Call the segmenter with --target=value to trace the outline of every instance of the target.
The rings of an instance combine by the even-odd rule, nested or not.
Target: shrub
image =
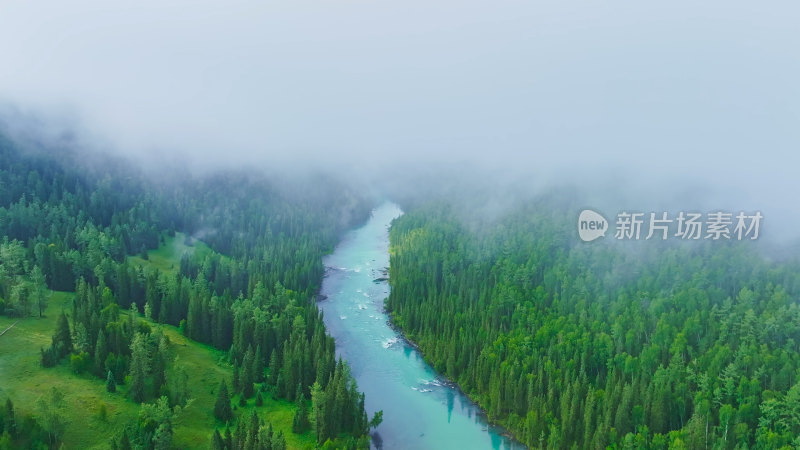
[[[40,349],[41,353],[41,366],[47,368],[52,367],[56,365],[58,361],[58,358],[55,349],[51,346],[46,349],[42,348]]]
[[[86,371],[89,367],[92,361],[88,353],[84,351],[78,354],[74,354],[70,355],[70,366],[72,370],[75,374],[80,374]]]

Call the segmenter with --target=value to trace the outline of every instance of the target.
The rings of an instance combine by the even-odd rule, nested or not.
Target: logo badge
[[[578,231],[580,239],[586,242],[592,241],[600,237],[604,237],[608,229],[608,221],[600,214],[592,210],[588,209],[581,211],[578,220]]]

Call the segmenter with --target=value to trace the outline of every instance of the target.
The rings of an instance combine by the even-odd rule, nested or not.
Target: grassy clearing
[[[206,345],[192,341],[181,334],[177,328],[167,325],[159,325],[173,345],[177,358],[175,363],[183,365],[189,375],[189,392],[192,402],[183,411],[176,422],[174,445],[180,448],[207,448],[215,427],[223,426],[213,416],[213,410],[220,381],[224,377],[230,386],[232,378],[232,366],[228,365],[225,353]],[[249,418],[254,408],[258,409],[260,417],[266,422],[271,422],[276,432],[282,430],[286,438],[288,447],[294,449],[314,448],[315,439],[311,431],[298,436],[290,431],[296,407],[293,403],[274,399],[266,393],[263,406],[255,408],[254,399],[250,399],[245,407],[238,407],[238,397],[233,398],[234,412],[237,417]],[[203,241],[194,240],[191,246],[186,245],[186,236],[182,233],[176,233],[175,237],[166,237],[164,245],[155,250],[148,251],[148,260],[137,257],[130,257],[131,261],[144,267],[156,268],[166,273],[176,273],[179,269],[181,259],[185,253],[197,253],[201,256],[213,252]]]
[[[68,429],[64,437],[65,447],[71,449],[94,448],[108,448],[108,441],[138,414],[139,405],[128,400],[126,388],[122,385],[114,395],[106,392],[104,381],[89,375],[74,375],[65,363],[50,369],[41,368],[39,349],[49,345],[57,317],[62,308],[69,311],[72,293],[56,292],[51,299],[44,318],[32,317],[22,319],[0,338],[0,400],[10,396],[18,409],[35,415],[34,405],[39,396],[53,385],[64,392],[70,414]],[[176,363],[183,365],[190,376],[188,386],[191,402],[182,412],[175,423],[174,445],[178,448],[207,448],[215,426],[220,426],[213,416],[213,408],[219,383],[223,376],[229,383],[232,378],[232,368],[227,364],[224,352],[192,341],[181,335],[175,327],[153,324],[161,329],[169,338],[177,356]],[[293,403],[272,399],[267,395],[262,407],[257,408],[263,419],[272,423],[276,431],[283,430],[290,448],[313,448],[314,439],[312,434],[296,435],[290,432],[295,407]],[[254,400],[250,399],[247,406],[236,410],[235,414],[249,417],[254,406]],[[0,330],[5,329],[18,320],[0,315]],[[103,422],[98,415],[101,404],[105,404],[108,418]]]
[[[177,273],[180,268],[180,261],[184,254],[196,254],[203,256],[212,252],[212,251],[204,242],[193,239],[190,246],[186,244],[186,235],[182,233],[176,233],[174,237],[166,236],[164,240],[164,244],[157,249],[148,251],[148,259],[146,260],[138,256],[132,256],[128,258],[130,262],[140,266],[156,268],[163,272],[170,273]]]
[[[0,337],[0,400],[10,397],[19,411],[35,415],[35,402],[42,393],[54,386],[64,392],[69,413],[69,424],[63,440],[66,449],[90,449],[109,448],[109,440],[138,415],[139,406],[128,399],[126,386],[119,386],[116,394],[107,393],[104,381],[87,374],[75,376],[65,363],[46,369],[41,367],[39,350],[50,345],[57,317],[63,309],[70,313],[72,292],[53,292],[44,318],[32,317],[21,319],[0,316],[0,332],[18,321],[16,325]],[[170,340],[176,355],[175,364],[183,365],[189,375],[188,387],[190,402],[176,419],[173,445],[177,448],[208,448],[215,427],[223,427],[212,415],[217,392],[221,379],[232,380],[232,368],[227,362],[225,353],[206,345],[191,341],[172,326],[150,323],[155,328],[160,328]],[[295,408],[294,403],[273,399],[266,393],[263,406],[257,408],[262,419],[273,424],[274,429],[283,431],[290,449],[314,448],[315,439],[311,432],[296,436],[290,431]],[[185,246],[183,234],[177,234],[158,249],[150,252],[148,260],[131,256],[132,263],[159,268],[163,271],[175,273],[179,268],[180,259],[185,252],[192,251],[211,252],[206,245],[196,240],[193,246]],[[249,417],[254,406],[254,399],[250,399],[245,407],[234,406],[236,417]],[[105,421],[99,419],[99,409],[104,403],[108,415]],[[234,398],[233,404],[238,406],[238,398]]]
[[[65,364],[45,370],[40,364],[40,348],[49,346],[57,318],[63,307],[69,311],[72,293],[56,292],[51,298],[44,318],[32,317],[21,319],[18,324],[0,337],[0,399],[10,397],[19,411],[34,414],[34,405],[39,396],[53,386],[64,392],[68,411],[72,412],[64,441],[66,448],[106,448],[110,438],[138,413],[139,406],[127,400],[122,393],[111,394],[106,391],[103,382],[88,375],[78,376],[73,374]],[[17,319],[0,316],[0,329],[4,329],[14,323]],[[104,422],[99,419],[98,412],[101,404],[106,404],[108,419]]]
[[[189,396],[194,399],[178,418],[176,425],[174,444],[180,448],[206,448],[209,444],[214,428],[222,426],[212,415],[218,387],[223,376],[229,383],[232,378],[232,367],[228,364],[224,353],[205,345],[194,342],[180,334],[175,327],[162,325],[161,328],[169,338],[177,355],[176,363],[184,365],[189,376]],[[256,408],[261,418],[272,423],[275,430],[283,430],[290,448],[313,448],[314,438],[312,434],[296,435],[290,431],[295,408],[294,403],[273,399],[266,395],[263,406],[255,408],[254,399],[250,399],[246,407],[241,408],[237,406],[234,412],[237,416],[246,418],[250,416],[252,409]],[[238,396],[233,403],[238,406]]]
[[[249,399],[245,407],[238,407],[238,396],[233,398],[233,403],[237,405],[234,414],[245,419],[249,418],[253,409],[257,410],[260,418],[266,422],[271,422],[276,433],[282,430],[287,442],[287,447],[291,449],[314,449],[316,441],[314,434],[310,431],[300,435],[294,434],[291,430],[294,414],[296,407],[294,403],[283,400],[278,400],[271,398],[269,394],[262,394],[264,397],[264,404],[260,407],[256,407],[254,398]]]

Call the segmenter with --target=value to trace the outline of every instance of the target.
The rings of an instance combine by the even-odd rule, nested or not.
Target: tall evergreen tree
[[[240,391],[245,398],[249,398],[253,396],[254,392],[253,380],[254,368],[254,354],[251,346],[249,345],[242,361],[242,367],[239,373],[239,377]]]
[[[328,432],[329,428],[327,422],[328,418],[326,414],[327,404],[326,394],[319,383],[315,382],[311,388],[311,395],[312,405],[310,415],[310,419],[311,425],[317,437],[317,443],[323,443],[329,437]]]
[[[63,311],[58,318],[54,335],[52,341],[52,345],[56,352],[57,357],[60,358],[72,352],[73,348],[72,336],[68,320],[65,313]]]
[[[113,373],[109,370],[107,374],[106,384],[106,388],[108,392],[112,393],[116,392],[116,382],[114,378]]]
[[[227,385],[224,379],[220,383],[214,409],[214,416],[219,420],[223,422],[229,422],[233,417],[231,406],[231,401]]]
[[[5,428],[13,438],[17,435],[17,423],[14,405],[10,397],[7,398],[4,406],[4,410]]]
[[[308,415],[308,408],[306,399],[301,390],[296,401],[297,406],[293,418],[292,427],[292,431],[298,434],[303,433],[308,430],[310,425]]]
[[[131,399],[135,402],[140,403],[144,401],[146,397],[145,387],[145,381],[148,371],[148,353],[145,335],[137,332],[134,337],[130,347],[131,348],[130,371],[130,393]]]
[[[94,364],[93,371],[96,375],[101,376],[105,371],[105,361],[108,355],[108,348],[105,333],[101,330],[97,333],[97,337],[94,352]]]
[[[224,441],[220,433],[219,434],[219,430],[215,429],[212,439],[211,450],[222,450],[226,449]]]
[[[38,265],[35,265],[31,271],[30,278],[30,293],[32,300],[36,305],[38,309],[40,318],[42,318],[47,307],[47,290],[45,277]]]

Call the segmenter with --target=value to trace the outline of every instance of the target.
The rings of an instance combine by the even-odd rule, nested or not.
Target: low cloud
[[[143,160],[184,164],[194,170],[244,166],[278,171],[329,170],[365,184],[396,185],[449,173],[471,174],[476,182],[534,189],[555,185],[580,185],[622,208],[628,198],[652,199],[653,208],[678,200],[720,208],[765,210],[766,219],[789,222],[800,219],[796,209],[800,139],[800,34],[796,33],[797,2],[773,2],[769,8],[742,1],[627,3],[517,1],[371,2],[360,0],[335,2],[143,1],[125,4],[81,0],[67,3],[12,2],[0,6],[0,95],[6,117],[41,117],[71,131],[54,137],[81,141]]]

